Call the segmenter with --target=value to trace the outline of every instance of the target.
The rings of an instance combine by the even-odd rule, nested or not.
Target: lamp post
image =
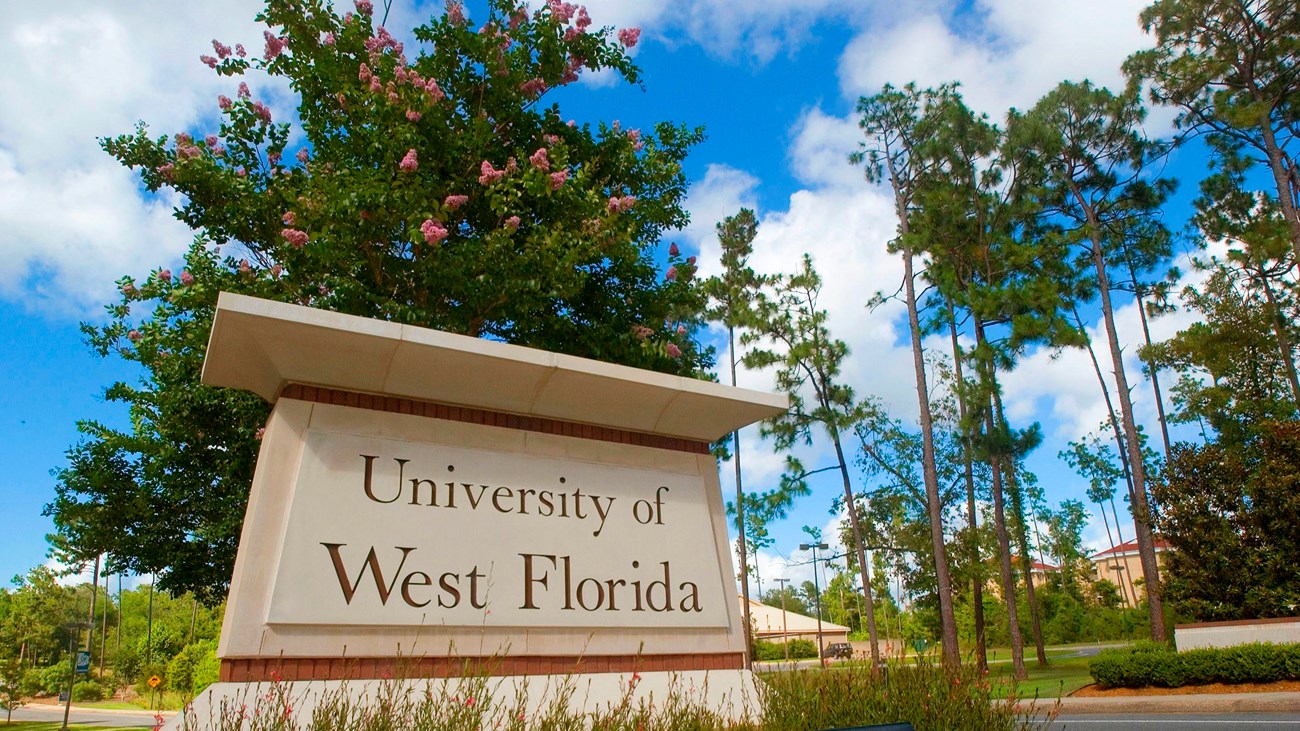
[[[783,632],[782,637],[786,661],[790,661],[789,650],[789,644],[786,607],[786,590],[789,580],[785,578],[777,578],[773,580],[781,585],[782,630]]]
[[[830,547],[824,543],[818,543],[808,544],[800,544],[800,550],[812,550],[812,560],[817,620],[818,658],[823,659],[824,652],[819,583],[817,571],[817,550],[826,550]]]

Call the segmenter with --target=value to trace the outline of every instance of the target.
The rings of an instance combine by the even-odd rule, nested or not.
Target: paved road
[[[1240,713],[1234,714],[1121,714],[1108,715],[1094,714],[1074,716],[1063,715],[1050,724],[1043,726],[1044,731],[1120,731],[1126,729],[1137,731],[1231,731],[1244,728],[1248,731],[1300,731],[1300,714],[1266,713]]]
[[[153,728],[155,724],[154,714],[147,711],[130,711],[86,709],[78,708],[74,706],[70,712],[69,721],[73,724],[80,723],[127,728]],[[38,705],[28,705],[13,711],[13,721],[23,721],[62,722],[64,710],[62,706]]]

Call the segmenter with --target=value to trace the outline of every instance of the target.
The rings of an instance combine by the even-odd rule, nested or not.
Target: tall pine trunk
[[[953,669],[961,665],[953,600],[952,583],[944,535],[942,502],[939,494],[933,435],[933,420],[929,400],[927,380],[923,356],[922,339],[915,289],[912,250],[904,245],[902,252],[904,263],[904,282],[912,349],[915,383],[918,397],[920,426],[922,434],[922,457],[924,481],[940,612],[943,663]],[[902,229],[906,238],[907,225],[903,222]]]
[[[738,429],[733,434],[735,480],[736,492],[736,510],[738,534],[737,550],[739,555],[740,569],[740,586],[742,599],[745,647],[745,668],[752,668],[753,654],[755,646],[752,634],[753,626],[749,598],[747,548],[744,496],[742,486],[740,434]],[[734,388],[737,384],[737,378],[734,327],[729,325],[728,330],[730,357],[730,366],[731,384]],[[728,321],[731,321],[732,313],[728,311]]]
[[[1012,565],[1009,533],[1006,522],[1003,487],[1001,457],[997,449],[992,449],[989,455],[994,522],[999,548],[999,563],[1002,591],[1007,610],[1009,635],[1012,651],[1013,677],[1019,681],[1028,677],[1024,661],[1023,640],[1019,626],[1014,569]],[[994,363],[981,363],[981,384],[986,391],[983,404],[986,435],[991,438],[996,432],[991,390],[996,388]],[[988,347],[982,323],[977,318],[974,325],[978,349],[985,351]]]
[[[870,568],[867,562],[860,520],[852,491],[851,482],[838,431],[836,428],[831,434],[842,478],[847,508],[850,518],[850,523],[853,534],[865,600],[873,674],[880,666],[880,656],[873,595],[870,579]]]
[[[1011,499],[1013,512],[1016,522],[1016,539],[1026,586],[1027,602],[1029,608],[1031,623],[1031,631],[1035,645],[1037,664],[1041,667],[1047,666],[1040,612],[1036,599],[1036,594],[1033,576],[1033,561],[1029,551],[1028,534],[1023,492],[1016,475],[1015,458],[1013,454],[1007,461],[1004,472],[1005,482]],[[1003,433],[1010,433],[996,382],[991,392],[998,422]]]
[[[1150,508],[1147,500],[1145,465],[1138,436],[1131,397],[1116,327],[1100,227],[1094,210],[1075,187],[1074,195],[1085,212],[1091,241],[1091,255],[1095,270],[1103,317],[1111,355],[1133,482],[1132,506],[1135,522],[1135,529],[1147,597],[1152,641],[1165,642],[1166,634],[1160,587],[1159,568],[1155,554]]]
[[[980,554],[978,534],[978,520],[975,484],[969,437],[962,362],[963,358],[959,342],[954,307],[949,299],[947,303],[954,362],[954,370],[959,419],[962,426],[962,453],[966,491],[968,528],[969,532],[968,550],[973,572],[972,595],[977,664],[979,669],[984,670],[988,668],[983,599],[983,567]]]

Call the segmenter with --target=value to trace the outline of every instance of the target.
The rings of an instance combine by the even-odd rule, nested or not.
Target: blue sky
[[[718,258],[713,224],[747,204],[761,215],[754,266],[770,272],[794,269],[803,251],[811,251],[825,278],[832,331],[852,348],[845,376],[859,392],[879,394],[902,418],[914,418],[916,406],[906,342],[900,339],[901,310],[892,306],[868,313],[862,305],[874,290],[896,288],[902,267],[883,250],[896,225],[886,191],[868,186],[845,159],[860,139],[852,112],[856,99],[886,82],[930,85],[958,79],[971,105],[1000,119],[1008,107],[1026,108],[1063,79],[1120,85],[1119,63],[1147,42],[1136,22],[1143,0],[978,0],[974,2],[850,0],[772,0],[760,4],[720,0],[596,0],[587,4],[597,25],[642,26],[636,58],[644,71],[644,89],[594,80],[563,91],[558,100],[569,116],[647,128],[660,119],[706,126],[708,138],[689,158],[691,226],[675,237],[689,253],[698,253],[706,275]],[[0,43],[0,316],[7,325],[0,335],[4,409],[0,409],[0,511],[6,526],[0,545],[0,579],[44,562],[50,522],[40,511],[53,496],[52,470],[75,439],[78,418],[121,423],[125,415],[102,402],[102,387],[132,373],[120,362],[100,360],[81,343],[78,322],[98,319],[118,277],[176,263],[192,235],[169,215],[173,200],[143,197],[134,177],[98,149],[95,137],[120,134],[144,119],[156,134],[211,130],[216,96],[234,87],[198,62],[214,38],[260,48],[261,30],[252,21],[260,5],[252,0],[176,4],[166,9],[122,0],[10,6]],[[1055,460],[1057,451],[1101,420],[1101,402],[1086,355],[1072,352],[1054,360],[1044,352],[1032,354],[1007,383],[1007,404],[1016,423],[1042,422],[1048,440],[1031,462],[1052,501],[1082,497],[1083,483]],[[837,485],[821,485],[776,532],[777,545],[758,562],[765,577],[807,578],[808,569],[783,565],[801,539],[800,525],[826,526]],[[744,442],[747,485],[762,489],[775,483],[781,459],[750,430]],[[1179,227],[1204,162],[1197,153],[1180,153],[1169,170],[1186,178],[1169,220]],[[395,0],[389,25],[396,32],[442,8]],[[254,85],[283,119],[291,106],[283,90]],[[1134,388],[1140,417],[1152,423],[1150,390],[1143,381]],[[1122,314],[1121,334],[1133,343],[1138,323],[1130,306]],[[1186,322],[1175,315],[1154,324],[1157,337],[1166,337]],[[741,385],[770,389],[769,374],[745,373]],[[1153,134],[1166,133],[1170,115],[1160,111],[1150,122]],[[1105,537],[1098,523],[1085,534],[1098,549]],[[723,471],[724,491],[731,491],[729,467]],[[1129,351],[1131,380],[1140,373]]]

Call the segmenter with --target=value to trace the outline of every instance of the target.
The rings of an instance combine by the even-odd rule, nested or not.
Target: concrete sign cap
[[[284,386],[291,383],[410,398],[712,442],[737,428],[783,413],[789,406],[786,395],[750,390],[444,332],[223,292],[219,297],[202,377],[204,384],[249,390],[274,403]]]

